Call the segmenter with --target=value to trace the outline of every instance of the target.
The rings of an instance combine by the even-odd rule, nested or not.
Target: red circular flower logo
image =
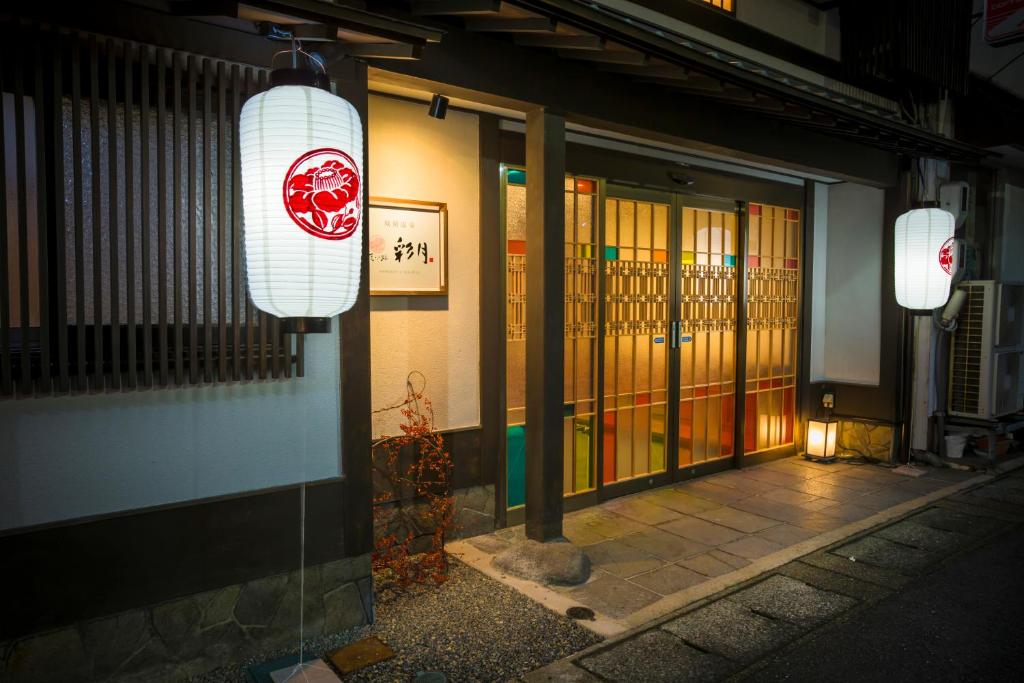
[[[285,209],[294,222],[305,231],[317,237],[333,240],[346,239],[354,233],[361,219],[361,181],[356,165],[350,156],[341,150],[330,148],[321,148],[306,152],[291,165],[284,179],[283,194]]]
[[[952,275],[953,262],[954,256],[954,238],[952,237],[943,243],[939,250],[938,257],[939,263],[942,268],[947,274]]]

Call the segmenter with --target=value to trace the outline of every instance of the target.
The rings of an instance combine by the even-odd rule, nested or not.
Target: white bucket
[[[968,437],[966,434],[950,434],[945,437],[946,453],[946,457],[951,458],[958,459],[962,457]]]

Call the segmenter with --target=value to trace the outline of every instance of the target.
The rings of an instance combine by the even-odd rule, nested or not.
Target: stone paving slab
[[[782,566],[776,571],[781,574],[818,588],[847,596],[859,601],[877,600],[892,593],[892,591],[875,584],[859,580],[846,575],[828,571],[800,561],[796,561]]]
[[[910,578],[892,570],[879,567],[863,562],[850,561],[847,557],[841,557],[827,551],[821,551],[802,557],[800,561],[825,570],[845,575],[855,579],[872,583],[890,589],[896,589],[904,586],[909,583]]]
[[[762,530],[755,535],[758,537],[785,546],[790,546],[818,535],[815,531],[789,524],[782,523],[775,526]]]
[[[632,582],[661,595],[670,595],[705,581],[707,577],[690,569],[676,565],[667,565],[658,569],[632,577]]]
[[[590,581],[580,587],[571,590],[566,593],[580,603],[599,611],[613,618],[621,618],[657,601],[660,596],[629,581],[603,571],[595,571]]]
[[[660,505],[634,497],[627,497],[620,499],[612,500],[605,504],[605,508],[623,516],[647,525],[657,525],[680,518],[681,513]]]
[[[710,546],[698,542],[660,529],[655,528],[641,533],[628,535],[621,538],[622,543],[665,561],[674,562],[702,553],[710,549]]]
[[[686,517],[660,526],[659,528],[670,533],[690,539],[709,546],[716,546],[736,540],[745,536],[744,533],[730,528],[712,523],[702,519],[691,517]]]
[[[719,503],[695,496],[678,488],[666,487],[646,492],[636,495],[640,499],[683,514],[694,514],[721,506]]]
[[[851,559],[857,563],[864,563],[906,574],[912,574],[923,569],[937,560],[936,554],[927,551],[886,540],[875,536],[867,536],[840,547],[830,552],[840,557]]]
[[[784,621],[770,619],[754,612],[744,606],[728,600],[719,600],[709,605],[662,624],[661,628],[701,649],[741,663],[752,661],[794,638],[800,632],[796,626]]]
[[[622,642],[603,652],[582,659],[579,664],[607,681],[621,681],[633,683],[638,680],[638,672],[643,672],[642,679],[645,683],[668,683],[690,681],[712,681],[719,680],[732,671],[736,666],[717,655],[706,653],[687,645],[674,636],[662,630],[654,629]]]
[[[561,660],[526,675],[521,679],[526,683],[600,683],[601,679],[595,676],[584,669],[567,660]]]
[[[714,577],[726,574],[737,569],[731,564],[726,562],[712,554],[706,553],[683,560],[678,563],[681,566],[700,573],[708,577]]]
[[[763,538],[755,536],[748,536],[721,546],[719,550],[749,560],[753,560],[783,549],[783,545],[769,541]]]
[[[876,535],[887,540],[928,551],[940,553],[950,553],[966,544],[972,538],[963,534],[939,529],[915,522],[911,519],[903,521],[879,530]]]
[[[587,547],[586,552],[593,566],[620,577],[624,578],[660,567],[666,562],[640,551],[624,542],[623,539],[613,539],[596,544]]]
[[[857,602],[849,597],[810,586],[787,576],[774,575],[750,587],[729,595],[726,599],[743,605],[754,611],[801,626],[808,627],[834,616],[854,606]]]
[[[916,514],[911,518],[914,522],[938,529],[975,536],[981,536],[989,534],[1001,526],[999,521],[990,517],[979,514],[970,514],[943,507],[931,507]]]
[[[696,514],[696,517],[748,534],[752,534],[779,524],[778,520],[772,519],[729,507],[723,507]]]

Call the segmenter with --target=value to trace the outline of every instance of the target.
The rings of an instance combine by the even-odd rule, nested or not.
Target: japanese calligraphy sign
[[[442,203],[376,198],[371,198],[369,209],[369,282],[371,295],[447,295],[447,207]]]

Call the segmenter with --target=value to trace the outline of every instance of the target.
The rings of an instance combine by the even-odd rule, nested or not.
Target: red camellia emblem
[[[286,211],[295,223],[305,231],[317,237],[333,240],[346,239],[354,233],[361,219],[361,181],[355,164],[350,156],[341,150],[330,148],[321,148],[306,152],[291,165],[284,180],[283,197]]]
[[[954,238],[952,237],[943,243],[938,254],[939,264],[946,273],[952,275],[952,271],[954,254]]]

